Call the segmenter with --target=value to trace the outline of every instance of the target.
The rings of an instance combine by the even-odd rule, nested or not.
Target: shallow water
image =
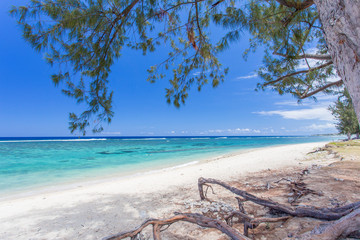
[[[335,137],[280,137],[165,137],[147,138],[135,137],[113,138],[84,138],[80,139],[70,138],[0,138],[0,195],[10,192],[25,190],[34,188],[83,180],[87,180],[115,174],[119,175],[180,165],[201,159],[214,157],[236,151],[269,146],[335,140]]]

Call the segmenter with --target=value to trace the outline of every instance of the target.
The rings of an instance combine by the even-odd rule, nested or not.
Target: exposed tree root
[[[200,214],[192,213],[175,213],[176,215],[172,218],[160,220],[158,219],[149,219],[144,222],[138,227],[131,231],[119,233],[108,237],[103,238],[103,240],[118,240],[126,238],[135,239],[141,232],[146,226],[153,225],[153,236],[154,240],[160,240],[161,238],[160,233],[163,227],[168,226],[174,223],[179,221],[183,221],[193,223],[198,225],[202,227],[214,228],[219,230],[234,240],[251,240],[233,228],[228,225],[224,222],[204,216]]]
[[[308,240],[335,240],[341,237],[345,237],[351,235],[358,236],[360,228],[360,207],[351,213],[329,224],[323,225],[314,229],[314,230],[309,233],[303,234],[299,239]]]
[[[247,214],[245,209],[243,205],[243,200],[237,197],[236,197],[239,207],[239,211],[234,211],[224,219],[229,226],[233,226],[233,218],[235,217],[239,218],[239,220],[243,222],[244,226],[244,235],[248,237],[248,228],[252,229],[256,228],[260,223],[268,222],[267,223],[271,222],[275,222],[284,221],[290,218],[290,216],[287,216],[275,218],[263,218],[265,217],[255,218],[251,217]]]
[[[245,191],[238,189],[218,180],[209,178],[210,179],[200,178],[198,180],[198,187],[201,200],[207,199],[205,193],[204,195],[203,186],[205,184],[216,184],[223,187],[228,190],[235,194],[255,203],[269,208],[278,211],[288,214],[292,216],[303,217],[310,217],[318,219],[331,221],[332,220],[336,220],[350,213],[356,209],[360,208],[360,201],[338,208],[318,208],[310,206],[311,207],[298,207],[294,208],[275,202],[257,197]]]
[[[181,221],[192,223],[202,227],[216,229],[227,235],[230,239],[237,240],[251,240],[248,237],[248,229],[255,229],[260,223],[267,222],[274,222],[285,221],[292,216],[298,217],[310,217],[330,221],[315,228],[311,231],[301,235],[296,239],[309,240],[334,240],[338,238],[351,235],[356,237],[360,235],[360,201],[340,207],[334,208],[298,207],[293,208],[270,200],[259,198],[245,191],[236,188],[216,179],[212,179],[198,178],[198,187],[201,200],[207,199],[206,194],[209,189],[213,190],[211,184],[215,184],[221,186],[242,198],[236,197],[239,207],[239,211],[233,211],[224,219],[226,222],[195,213],[175,213],[175,216],[167,219],[149,219],[145,221],[139,226],[133,230],[119,233],[108,237],[103,238],[103,240],[118,240],[126,238],[130,238],[131,240],[142,239],[141,232],[148,226],[152,224],[153,240],[161,240],[160,232],[167,230],[171,224]],[[243,204],[244,201],[249,201],[269,208],[274,211],[292,215],[273,218],[257,217],[252,217],[247,214]],[[243,222],[244,228],[244,235],[232,227],[234,216],[238,218],[240,222]],[[301,191],[306,191],[306,187],[303,188],[296,186]],[[302,177],[305,173],[303,172],[300,178],[300,182],[302,182]]]
[[[297,180],[293,180],[290,178],[282,178],[279,180],[274,182],[274,183],[278,183],[282,181],[285,181],[289,182],[289,186],[291,191],[293,195],[292,198],[289,198],[289,203],[292,205],[296,205],[296,203],[300,198],[309,194],[317,195],[319,196],[323,196],[322,192],[318,192],[308,188],[306,183],[304,183],[304,175],[308,175],[309,171],[310,170],[306,169],[301,172],[299,177]]]
[[[304,182],[304,175],[306,175],[310,172],[308,171],[310,170],[306,169],[301,172],[299,177],[298,180],[294,181],[290,181],[290,188],[293,194],[293,197],[291,201],[288,202],[292,205],[294,205],[295,204],[297,200],[298,200],[302,197],[307,195],[310,194],[321,196],[324,195],[321,193],[308,188],[306,184]]]
[[[247,236],[248,236],[248,228],[253,229],[255,228],[261,223],[267,222],[265,223],[274,222],[285,221],[291,217],[289,216],[287,216],[275,218],[267,218],[263,217],[257,218],[253,218],[244,213],[240,211],[233,211],[230,215],[225,218],[226,223],[230,226],[232,226],[232,221],[233,217],[237,217],[241,220],[243,221],[244,227],[244,235]]]

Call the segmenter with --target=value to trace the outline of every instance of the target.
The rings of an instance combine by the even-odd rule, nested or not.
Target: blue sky
[[[245,35],[240,42],[232,45],[231,49],[222,54],[220,59],[224,65],[230,68],[226,81],[217,88],[206,87],[200,92],[192,91],[185,106],[178,109],[166,103],[165,94],[165,88],[169,84],[164,80],[151,85],[146,80],[147,74],[146,70],[151,66],[162,61],[165,55],[161,51],[144,57],[141,53],[129,50],[124,51],[122,57],[114,64],[110,78],[111,89],[115,91],[113,108],[115,116],[111,125],[105,125],[104,132],[98,136],[133,136],[222,135],[305,135],[336,132],[333,119],[327,108],[336,98],[332,96],[318,96],[318,103],[306,99],[300,106],[291,95],[280,96],[273,91],[255,92],[256,83],[260,81],[255,72],[262,62],[262,51],[249,55],[248,61],[243,61],[242,54],[249,44]],[[81,112],[82,107],[76,104],[74,100],[63,95],[60,88],[56,88],[50,79],[50,75],[57,71],[46,64],[42,54],[36,52],[22,39],[20,30],[15,21],[8,13],[11,5],[18,5],[27,1],[1,0],[0,5],[0,72],[0,137],[39,136],[71,136],[68,127],[68,112]]]

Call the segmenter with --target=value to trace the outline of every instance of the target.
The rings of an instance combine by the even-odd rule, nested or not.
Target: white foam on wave
[[[209,137],[205,137],[203,138],[189,138],[192,140],[196,140],[207,139],[211,139]]]
[[[31,142],[74,142],[91,141],[101,141],[108,140],[105,138],[93,138],[91,139],[58,139],[40,140],[10,140],[0,141],[0,143],[14,143]]]
[[[258,138],[271,139],[275,139],[273,138],[277,139],[281,139],[279,138],[284,139],[292,138],[290,139],[305,138],[309,138],[309,136],[262,136]]]
[[[121,139],[124,140],[131,140],[135,141],[148,140],[166,140],[166,138],[130,138],[126,139]]]
[[[227,137],[216,137],[218,138],[214,138],[217,139],[227,139]]]

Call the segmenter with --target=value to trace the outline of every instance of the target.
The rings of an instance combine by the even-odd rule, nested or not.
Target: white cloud
[[[300,64],[297,66],[297,70],[301,70],[308,69],[309,67],[310,65],[310,68],[313,68],[317,66],[317,63],[321,63],[319,65],[323,64],[324,62],[325,61],[321,61],[313,59],[308,59],[307,62],[304,60],[300,60]],[[309,66],[308,65],[309,63]]]
[[[325,61],[321,61],[314,59],[307,59],[307,62],[305,59],[301,59],[303,60],[300,60],[300,64],[297,66],[297,70],[309,69],[308,68],[308,63],[311,68],[312,68],[316,66],[316,63],[325,63]],[[306,54],[316,54],[317,52],[317,48],[311,48],[306,51]]]
[[[299,106],[300,104],[296,101],[283,101],[279,102],[276,102],[273,104],[277,105],[292,106]]]
[[[309,120],[311,119],[316,120],[320,120],[324,121],[333,122],[333,117],[328,109],[328,106],[334,103],[338,96],[321,94],[317,97],[317,101],[310,99],[306,99],[300,102],[299,104],[297,100],[292,100],[275,102],[274,104],[280,106],[281,110],[276,110],[253,112],[254,113],[267,116],[277,115],[286,119],[305,120]],[[286,107],[288,109],[282,109]]]
[[[209,133],[221,133],[225,131],[226,130],[215,129],[217,130],[208,130]]]
[[[325,124],[313,124],[309,126],[305,127],[306,129],[313,130],[318,130],[333,129],[335,130],[335,125],[332,123],[327,123]]]
[[[320,94],[317,96],[317,100],[320,101],[328,101],[326,102],[332,101],[330,102],[336,101],[338,97],[335,95],[328,95]]]
[[[307,59],[307,61],[304,59],[302,59],[296,69],[297,71],[300,70],[304,70],[310,68],[308,67],[313,68],[326,63],[326,61],[321,61],[314,59]],[[339,80],[340,80],[340,78],[337,73],[334,67],[332,74],[333,72],[333,75],[327,78],[327,81],[330,82],[335,82]],[[307,54],[317,54],[317,48],[311,48],[306,51]]]
[[[335,95],[327,95],[319,93],[316,97],[317,101],[315,101],[312,99],[305,99],[300,102],[296,101],[298,100],[293,100],[276,102],[274,103],[275,105],[284,106],[292,106],[296,107],[307,106],[314,108],[315,106],[319,107],[323,107],[327,108],[328,106],[332,104],[337,100],[337,96]]]
[[[311,108],[295,110],[284,110],[266,111],[254,112],[254,113],[267,116],[278,115],[286,119],[305,120],[315,119],[319,120],[328,121],[333,121],[333,117],[330,112],[326,107],[319,107],[315,108]]]
[[[240,76],[236,78],[236,80],[247,79],[255,78],[259,76],[258,75],[257,73],[251,73],[251,74],[244,76]]]
[[[327,81],[330,82],[335,82],[340,80],[341,78],[336,74],[333,75],[327,78]],[[334,69],[333,72],[336,72]]]
[[[236,134],[253,133],[261,133],[261,131],[257,129],[243,128],[236,128],[234,129],[224,129],[208,130],[204,132],[207,133],[217,133],[232,134]]]
[[[247,128],[242,129],[238,128],[237,128],[233,130],[229,129],[230,131],[235,132],[248,132],[253,131],[251,129]]]

